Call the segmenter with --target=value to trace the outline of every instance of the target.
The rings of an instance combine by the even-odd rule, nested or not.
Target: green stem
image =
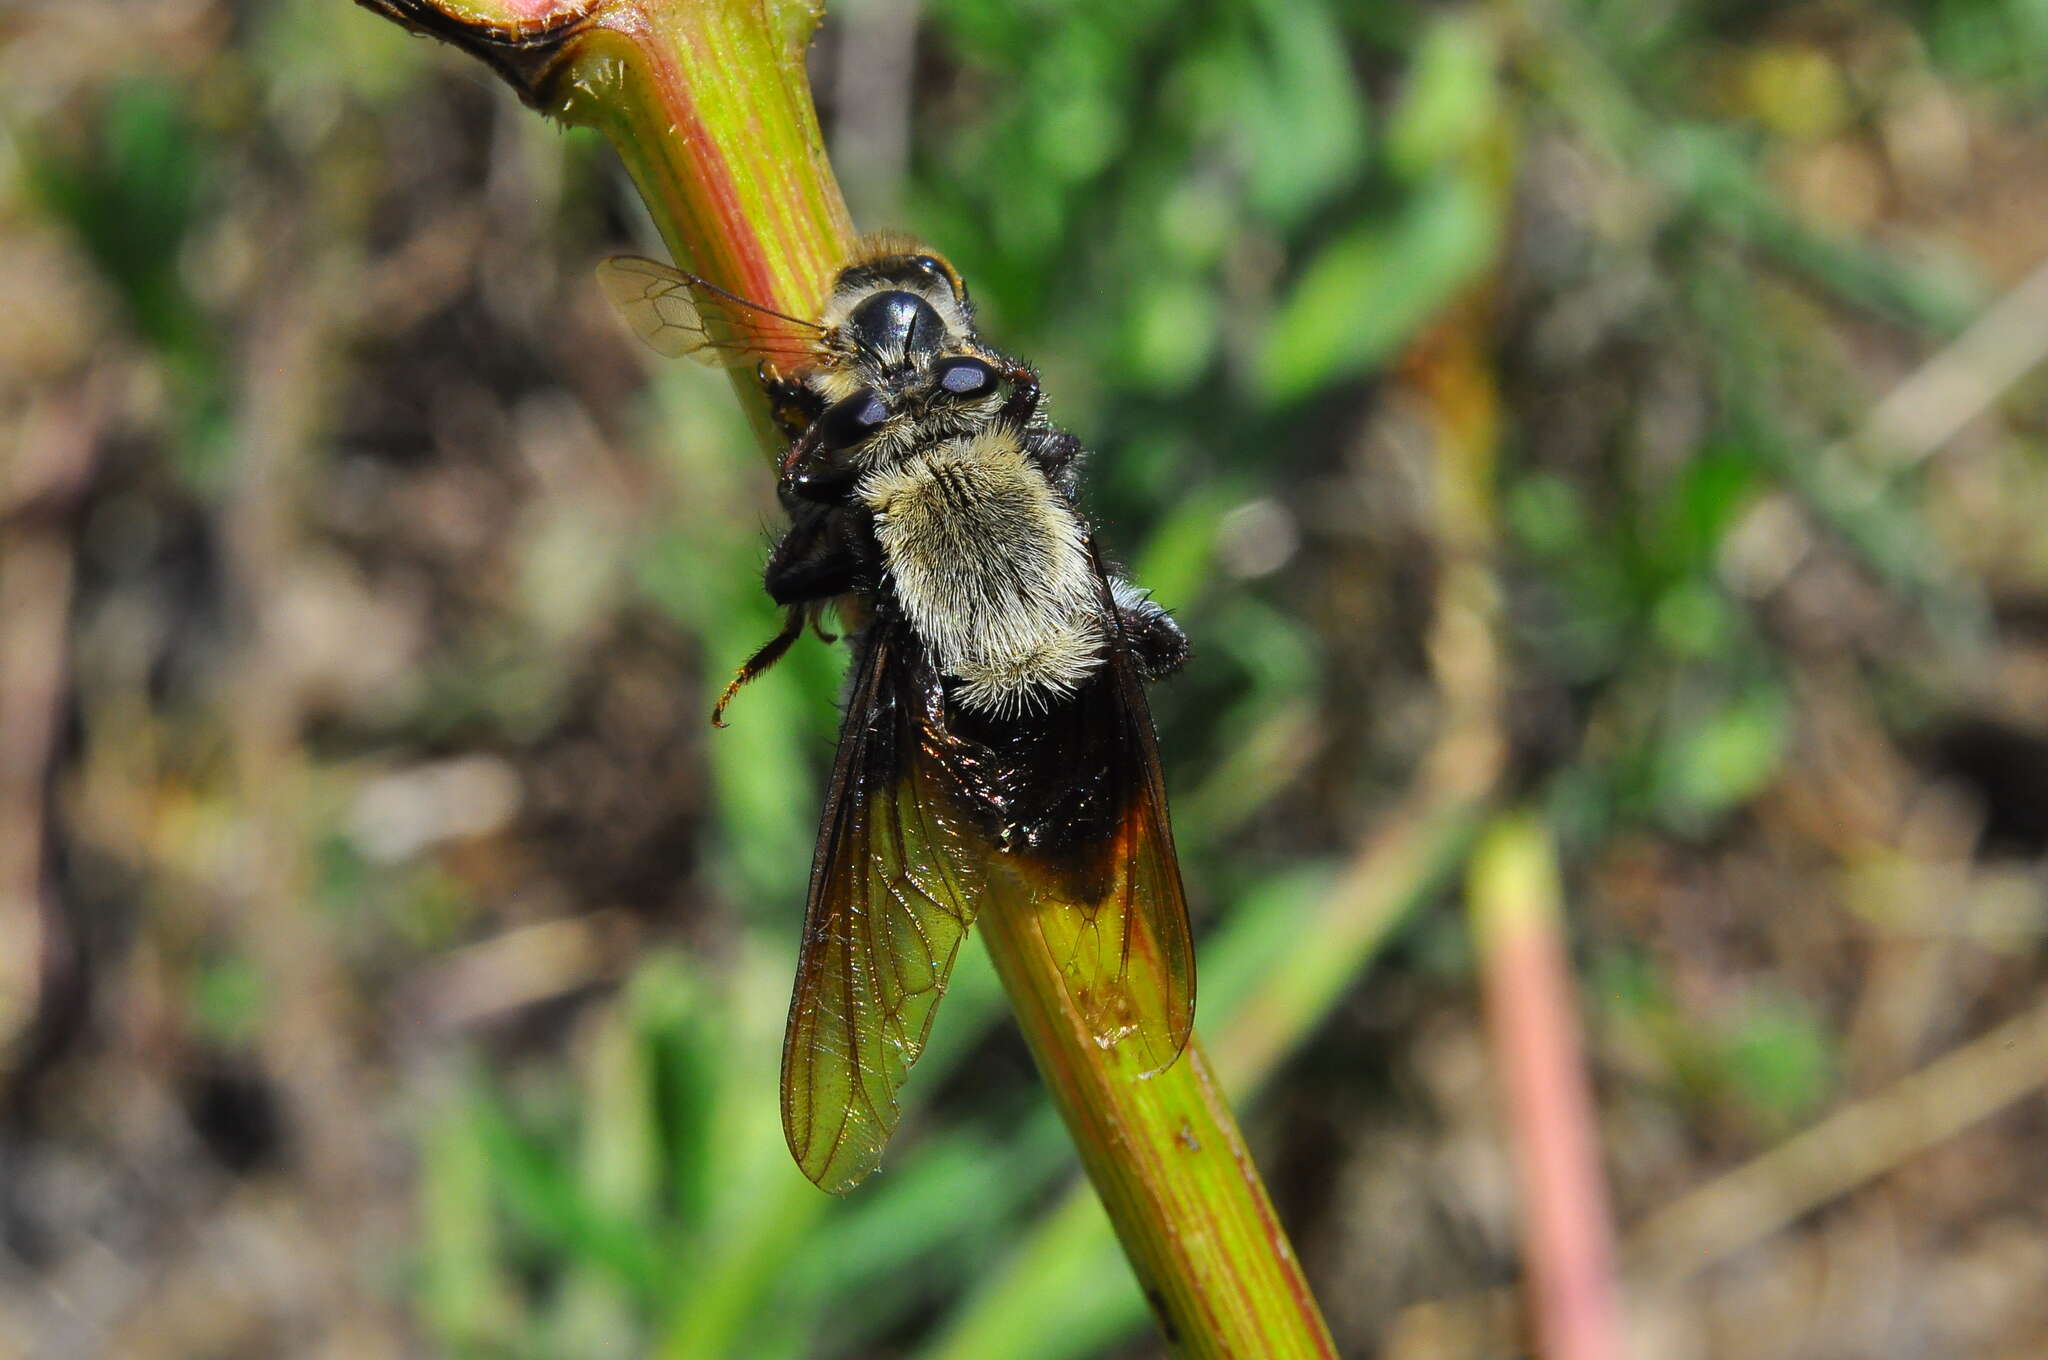
[[[1180,1061],[1149,1079],[1134,1074],[1130,1059],[1096,1044],[1093,1024],[1075,1006],[1042,934],[1029,925],[1029,904],[999,893],[979,916],[982,934],[1024,1033],[1127,1257],[1168,1340],[1183,1355],[1205,1357],[1335,1356],[1335,1349],[1198,1038],[1192,1037]]]
[[[804,53],[822,11],[796,0],[357,0],[411,29],[446,39],[492,65],[529,104],[568,124],[592,128],[608,138],[632,177],[677,265],[732,293],[798,317],[817,315],[827,282],[851,253],[855,239],[850,217],[829,166],[805,74]],[[756,424],[766,458],[778,456],[765,393],[748,365],[732,370],[734,390]],[[793,338],[770,319],[752,316],[735,333],[763,340]],[[706,316],[721,316],[718,299],[700,297]]]
[[[604,133],[626,164],[679,265],[726,289],[796,316],[816,315],[826,283],[852,250],[851,224],[824,153],[802,60],[819,11],[797,0],[358,0],[397,21],[456,43],[488,62],[536,108]],[[1277,1358],[1336,1354],[1299,1267],[1197,1041],[1163,1074],[1140,1080],[1073,1009],[1056,963],[1027,922],[1029,903],[997,899],[980,911],[983,935],[1030,1045],[1120,1239],[1169,1340],[1185,1355]],[[754,416],[766,456],[778,457],[761,386],[744,370],[735,373],[735,389]]]

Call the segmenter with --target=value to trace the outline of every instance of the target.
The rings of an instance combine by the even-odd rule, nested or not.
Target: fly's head
[[[784,463],[784,490],[810,501],[838,499],[864,471],[893,465],[938,442],[981,434],[1002,417],[1025,370],[983,346],[975,331],[972,303],[956,270],[940,256],[904,237],[872,237],[855,260],[838,274],[820,320],[816,365],[800,377],[818,414],[796,438]]]
[[[853,261],[837,274],[820,318],[822,330],[815,345],[822,363],[815,379],[827,400],[841,400],[858,387],[873,388],[893,396],[917,385],[933,362],[945,355],[977,349],[972,303],[956,270],[941,257],[904,236],[884,235],[866,239]]]

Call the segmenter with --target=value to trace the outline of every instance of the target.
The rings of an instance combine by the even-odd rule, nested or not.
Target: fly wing
[[[649,259],[619,255],[602,261],[597,268],[598,281],[606,296],[635,333],[648,346],[667,357],[689,356],[715,366],[731,359],[730,352],[714,345],[685,279],[677,270]]]
[[[690,357],[709,366],[738,367],[766,355],[786,359],[802,358],[806,351],[783,340],[758,337],[752,342],[740,336],[725,341],[714,336],[692,294],[689,276],[665,264],[641,257],[617,256],[601,261],[596,270],[601,289],[637,336],[664,357]]]
[[[989,876],[994,910],[1028,912],[1064,980],[1068,995],[1100,1046],[1128,1056],[1136,1074],[1149,1075],[1173,1064],[1191,1032],[1195,995],[1194,959],[1187,913],[1143,679],[1122,637],[1106,579],[1101,593],[1111,633],[1108,662],[1068,700],[1025,720],[1005,741],[1005,764],[1013,775],[1010,803],[1024,812],[1025,844],[999,857],[1011,872]]]
[[[1073,718],[1085,731],[1073,745],[1099,759],[1107,805],[1117,810],[1085,873],[1034,874],[1027,858],[1019,864],[1021,878],[1036,898],[1034,918],[1051,957],[1059,966],[1069,995],[1100,1046],[1131,1054],[1138,1075],[1149,1075],[1173,1065],[1191,1032],[1195,994],[1194,960],[1185,897],[1169,822],[1155,739],[1140,677],[1129,657],[1117,649],[1102,680],[1076,696]]]
[[[980,857],[988,853],[961,813],[952,777],[930,749],[919,709],[917,645],[903,626],[879,619],[868,630],[842,728],[839,750],[813,867],[799,966],[784,1048],[781,1110],[790,1150],[806,1175],[826,1191],[845,1192],[874,1170],[900,1114],[896,1095],[918,1055],[981,893]]]

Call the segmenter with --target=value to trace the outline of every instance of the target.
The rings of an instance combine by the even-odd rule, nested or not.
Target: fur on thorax
[[[1000,717],[1040,709],[1069,694],[1104,661],[1107,631],[1085,529],[1068,503],[1030,457],[1018,432],[1001,426],[917,449],[866,474],[857,495],[871,510],[892,593],[942,674],[960,681],[954,697],[967,708]]]

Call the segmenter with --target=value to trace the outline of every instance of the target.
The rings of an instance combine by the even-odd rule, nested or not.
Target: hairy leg
[[[815,621],[818,605],[854,589],[861,569],[858,558],[846,545],[833,511],[808,506],[799,509],[792,524],[775,546],[764,574],[764,583],[772,600],[787,607],[785,626],[740,667],[713,708],[712,723],[723,728],[726,708],[741,688],[773,667],[802,634],[807,621]],[[819,637],[831,640],[820,627]]]
[[[1188,639],[1175,620],[1145,592],[1120,578],[1111,577],[1110,585],[1120,631],[1143,673],[1150,679],[1159,679],[1178,671],[1187,659],[1190,651]]]
[[[715,727],[725,728],[724,711],[742,687],[770,669],[802,634],[808,609],[801,604],[789,607],[784,628],[760,648],[739,669],[723,691],[712,712],[711,721]]]

